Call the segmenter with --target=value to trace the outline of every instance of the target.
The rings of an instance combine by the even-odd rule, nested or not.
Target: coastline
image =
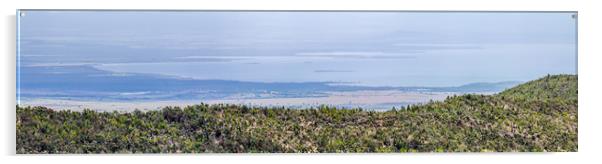
[[[360,91],[338,92],[327,92],[328,96],[320,97],[273,98],[252,98],[230,99],[202,100],[163,100],[115,101],[74,100],[38,98],[23,100],[19,106],[42,106],[59,110],[67,110],[80,111],[85,109],[89,109],[97,111],[117,111],[130,112],[137,109],[142,111],[151,110],[159,110],[167,106],[179,106],[181,107],[203,103],[208,104],[231,104],[255,106],[281,106],[295,108],[302,108],[315,107],[324,104],[340,107],[351,108],[355,108],[359,107],[377,111],[388,110],[395,106],[397,107],[412,104],[416,104],[425,103],[431,101],[443,101],[447,96],[466,94],[458,92],[410,92],[394,90],[364,90]],[[490,92],[481,92],[475,94],[494,94]]]

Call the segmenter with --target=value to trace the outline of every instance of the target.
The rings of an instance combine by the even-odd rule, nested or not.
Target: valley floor
[[[349,108],[356,108],[358,107],[375,110],[388,110],[395,106],[397,107],[412,104],[426,103],[431,100],[436,101],[444,100],[447,96],[460,95],[465,94],[458,92],[410,92],[394,90],[366,90],[364,91],[338,92],[329,92],[328,96],[322,97],[275,98],[247,98],[233,99],[211,100],[202,100],[203,103],[212,104],[218,104],[222,103],[233,104],[240,104],[256,106],[282,106],[296,108],[316,107],[322,104],[328,104],[333,106]],[[43,106],[55,109],[68,109],[76,111],[80,111],[84,109],[90,109],[100,111],[132,111],[136,109],[143,110],[156,110],[161,109],[166,106],[185,106],[199,104],[201,100],[168,100],[146,101],[104,101],[82,100],[41,99],[27,99],[21,101],[20,106]],[[479,94],[493,94],[488,92],[476,93]]]

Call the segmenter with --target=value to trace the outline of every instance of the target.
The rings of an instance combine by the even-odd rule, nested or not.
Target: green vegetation
[[[520,151],[577,151],[577,75],[554,75],[526,83],[498,94],[489,96],[471,94],[451,97],[442,102],[436,102],[399,108],[384,112],[366,111],[359,109],[338,109],[327,106],[301,110],[282,108],[253,107],[233,105],[209,105],[203,104],[184,107],[167,107],[162,110],[142,112],[138,111],[126,113],[114,112],[97,112],[89,110],[78,112],[48,109],[44,107],[17,107],[17,153],[158,153],[219,152],[466,152],[499,151],[505,152]]]

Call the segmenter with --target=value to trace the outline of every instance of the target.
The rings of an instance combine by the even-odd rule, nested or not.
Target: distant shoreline
[[[89,109],[99,111],[121,111],[130,112],[136,110],[159,110],[167,106],[188,106],[202,103],[209,104],[231,104],[255,106],[266,106],[271,107],[280,106],[294,108],[299,108],[316,107],[322,105],[327,105],[348,108],[364,108],[367,110],[374,110],[378,111],[391,109],[393,107],[405,106],[409,104],[417,104],[443,100],[448,96],[466,94],[458,92],[411,92],[395,90],[365,90],[361,91],[339,92],[329,92],[328,96],[320,97],[275,98],[258,98],[236,99],[206,100],[168,100],[146,101],[105,101],[83,100],[67,100],[43,98],[22,100],[20,106],[42,106],[59,110],[67,110],[80,111],[85,109]],[[480,92],[479,94],[494,94],[491,92]]]

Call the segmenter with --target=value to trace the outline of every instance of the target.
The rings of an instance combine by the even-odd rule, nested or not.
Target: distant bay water
[[[443,87],[458,86],[470,83],[481,82],[526,81],[550,74],[574,74],[574,66],[566,63],[576,58],[565,54],[574,52],[573,47],[564,45],[513,45],[511,46],[485,46],[477,48],[456,50],[442,50],[426,51],[419,54],[406,53],[396,54],[381,52],[321,52],[299,53],[293,55],[273,56],[213,56],[207,55],[189,56],[179,57],[192,60],[190,62],[180,61],[133,63],[118,63],[98,64],[93,67],[101,70],[119,73],[132,73],[153,74],[202,80],[226,80],[273,83],[278,82],[328,82],[343,85],[372,86],[392,86],[396,87],[405,86]],[[528,50],[538,48],[537,54]],[[500,53],[507,53],[507,55],[496,55]]]

